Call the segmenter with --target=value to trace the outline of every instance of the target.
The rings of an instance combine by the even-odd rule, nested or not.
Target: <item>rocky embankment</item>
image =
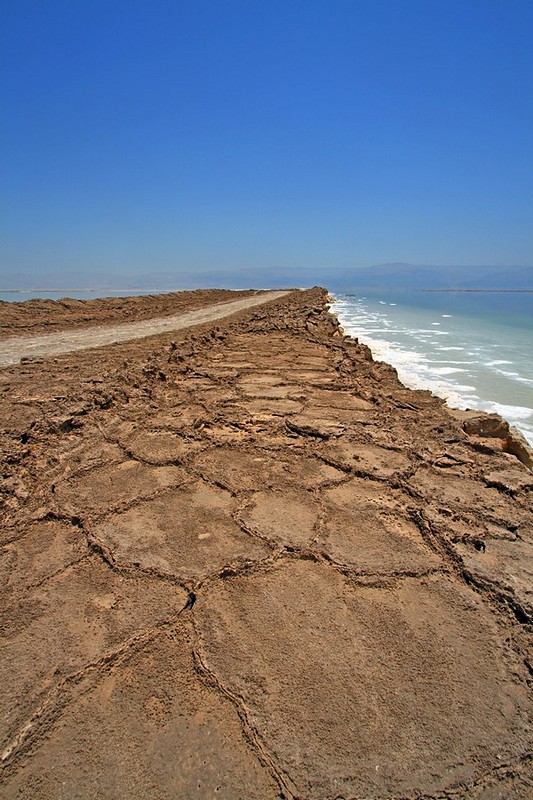
[[[126,343],[23,363],[0,370],[0,411],[2,415],[1,639],[0,643],[2,798],[205,798],[463,798],[530,798],[533,792],[531,751],[533,574],[533,473],[510,451],[508,430],[452,414],[435,396],[403,388],[392,368],[373,361],[368,348],[342,336],[321,289],[293,293],[213,323]],[[169,314],[229,299],[192,296]]]

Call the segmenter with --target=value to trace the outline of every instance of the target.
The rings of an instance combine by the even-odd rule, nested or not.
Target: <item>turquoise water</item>
[[[428,389],[448,402],[451,407],[477,409],[499,413],[522,432],[533,446],[533,293],[503,293],[422,292],[400,293],[379,291],[379,293],[338,294],[332,307],[346,333],[369,345],[375,358],[394,365],[403,383],[413,388]]]

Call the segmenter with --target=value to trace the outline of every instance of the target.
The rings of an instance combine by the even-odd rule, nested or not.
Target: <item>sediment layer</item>
[[[533,791],[530,678],[532,673],[533,557],[532,473],[511,451],[499,428],[455,416],[432,394],[405,389],[390,366],[374,362],[367,347],[344,337],[328,310],[326,291],[317,289],[292,293],[222,320],[173,333],[53,358],[32,360],[0,370],[0,411],[2,415],[1,639],[0,643],[2,798],[259,798],[477,798],[529,798]],[[182,293],[173,314],[232,297]],[[58,320],[56,327],[75,326],[81,308]]]

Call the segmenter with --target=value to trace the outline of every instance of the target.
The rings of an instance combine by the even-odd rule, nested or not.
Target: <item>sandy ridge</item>
[[[109,326],[101,326],[97,328],[58,332],[33,336],[10,337],[1,341],[0,368],[18,363],[21,358],[32,358],[47,357],[146,337],[167,332],[171,332],[221,319],[237,312],[283,297],[287,291],[273,291],[242,299],[224,302],[176,315]]]

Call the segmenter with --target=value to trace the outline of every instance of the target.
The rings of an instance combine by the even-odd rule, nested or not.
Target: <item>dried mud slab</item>
[[[341,484],[325,488],[322,493],[323,500],[329,508],[348,512],[355,507],[373,508],[377,510],[388,509],[405,513],[414,507],[412,498],[402,490],[388,485],[385,492],[382,483],[376,479],[356,477],[350,477]]]
[[[290,429],[304,435],[326,439],[333,437],[340,436],[346,429],[346,424],[339,420],[335,412],[329,413],[322,408],[315,413],[309,410],[293,415],[289,424]]]
[[[51,733],[39,743],[31,759],[24,759],[18,772],[0,790],[0,798],[16,797],[32,800],[36,797],[58,800],[89,798],[96,800],[131,800],[137,798],[183,799],[206,798],[265,800],[279,798],[279,788],[244,737],[238,715],[230,701],[199,679],[192,655],[187,628],[178,627],[171,634],[164,634],[130,657],[117,669],[111,668],[93,688],[72,701]]]
[[[204,406],[197,402],[175,404],[170,413],[156,413],[145,419],[143,417],[143,424],[147,427],[151,427],[185,434],[193,432],[204,422],[210,418],[210,414],[206,410]]]
[[[25,731],[30,732],[42,709],[57,702],[56,695],[66,680],[90,664],[109,657],[137,635],[156,627],[180,612],[186,604],[187,596],[183,590],[165,581],[125,578],[113,572],[95,556],[68,567],[39,586],[32,589],[2,612],[0,637],[0,680],[3,690],[0,694],[1,746],[4,759]]]
[[[479,540],[469,544],[455,543],[453,548],[467,571],[478,584],[492,588],[496,594],[502,593],[511,598],[512,605],[524,612],[526,616],[533,618],[533,541],[523,541],[518,539],[514,541],[492,539],[486,541],[480,546]]]
[[[112,555],[114,562],[126,566],[138,566],[145,570],[175,577],[187,584],[205,579],[208,575],[220,572],[223,568],[266,558],[270,553],[269,548],[243,531],[231,517],[236,505],[227,491],[199,481],[192,485],[167,493],[164,497],[141,503],[121,514],[114,514],[92,528],[93,537]]]
[[[246,401],[240,401],[239,406],[243,412],[252,416],[263,415],[285,416],[295,414],[303,410],[303,404],[295,400],[287,399],[254,399]]]
[[[505,468],[495,469],[490,469],[483,476],[488,486],[491,486],[514,495],[524,490],[527,492],[533,491],[533,474],[511,466],[506,466]]]
[[[262,486],[271,482],[273,476],[279,469],[277,459],[270,454],[264,453],[259,450],[252,450],[236,447],[220,447],[215,449],[211,448],[194,459],[194,468],[209,480],[233,493],[247,490],[258,489]]]
[[[314,389],[307,392],[307,401],[314,407],[320,408],[325,407],[329,409],[335,409],[352,413],[363,411],[371,411],[375,410],[373,404],[364,399],[346,391],[330,390],[320,390]]]
[[[527,744],[527,692],[514,677],[496,623],[475,594],[447,579],[404,579],[391,588],[354,587],[333,570],[313,562],[290,560],[265,573],[243,576],[212,586],[199,598],[195,610],[202,662],[215,679],[240,700],[264,747],[281,767],[296,796],[309,798],[368,797],[401,797],[437,793],[458,782],[470,782],[482,776],[494,763],[520,754]]]
[[[194,459],[193,466],[209,480],[228,489],[235,494],[243,491],[270,488],[282,488],[291,483],[298,487],[313,488],[343,480],[345,474],[315,458],[284,452],[271,451],[258,448],[248,448],[233,446],[206,450]]]
[[[128,460],[112,466],[94,470],[80,477],[59,483],[55,493],[58,504],[69,513],[86,514],[100,514],[111,508],[130,503],[182,483],[187,479],[186,473],[178,467],[153,467],[142,464],[134,460]]]
[[[380,480],[387,480],[398,474],[402,474],[410,468],[410,461],[408,456],[395,450],[391,450],[375,445],[347,440],[331,443],[321,449],[321,454],[332,463],[337,464],[342,468],[348,470]]]
[[[369,424],[372,420],[373,406],[366,401],[344,392],[334,390],[324,391],[313,389],[306,396],[307,403],[304,412],[293,418],[292,422],[305,432],[314,433],[326,439],[340,435],[345,431],[349,433],[357,426]]]
[[[238,380],[236,385],[245,396],[254,398],[265,399],[282,399],[289,398],[293,395],[298,398],[302,395],[302,390],[298,383],[287,383],[277,374],[250,374],[245,377]],[[254,367],[257,365],[249,365]]]
[[[290,376],[291,381],[296,382],[307,388],[307,386],[315,387],[316,386],[334,386],[337,382],[336,377],[327,374],[327,363],[324,358],[316,367],[323,367],[315,370],[310,370],[292,369],[286,373]]]
[[[18,536],[12,531],[13,540],[6,542],[0,551],[0,603],[5,604],[17,601],[26,590],[33,586],[37,586],[46,579],[63,570],[69,565],[87,556],[87,544],[82,532],[75,526],[54,520],[45,520],[33,524],[18,532]]]
[[[443,475],[434,470],[425,468],[417,471],[410,481],[416,494],[420,495],[432,505],[447,510],[452,510],[460,514],[476,514],[478,518],[499,527],[514,531],[527,519],[531,520],[531,513],[524,513],[510,496],[494,488],[489,488],[478,480],[462,475]]]
[[[444,567],[442,560],[425,545],[418,529],[412,521],[396,513],[355,507],[350,513],[335,511],[328,515],[317,544],[321,552],[334,562],[348,568],[356,574],[389,576],[400,575],[417,575]]]
[[[136,430],[128,436],[122,438],[121,443],[134,458],[151,464],[158,465],[181,463],[190,455],[202,447],[201,443],[180,436],[174,431],[158,431]]]
[[[382,490],[377,482],[355,478],[340,485],[323,490],[322,497],[325,507],[325,518],[317,544],[320,552],[339,565],[343,565],[355,574],[391,576],[398,575],[417,575],[444,568],[444,562],[426,544],[417,525],[409,516],[409,498],[400,491],[390,491],[384,501]]]
[[[316,534],[316,527],[318,520],[319,508],[315,500],[304,491],[289,490],[260,491],[254,494],[248,506],[240,512],[240,517],[248,529],[253,531],[273,544],[292,547],[304,547],[310,545]]]
[[[83,435],[77,434],[63,438],[61,450],[57,453],[57,462],[52,466],[50,478],[54,480],[65,479],[83,472],[87,472],[98,467],[108,467],[113,464],[118,464],[124,460],[124,454],[121,448],[115,444],[107,442],[100,432],[96,430],[92,431],[85,429]]]

